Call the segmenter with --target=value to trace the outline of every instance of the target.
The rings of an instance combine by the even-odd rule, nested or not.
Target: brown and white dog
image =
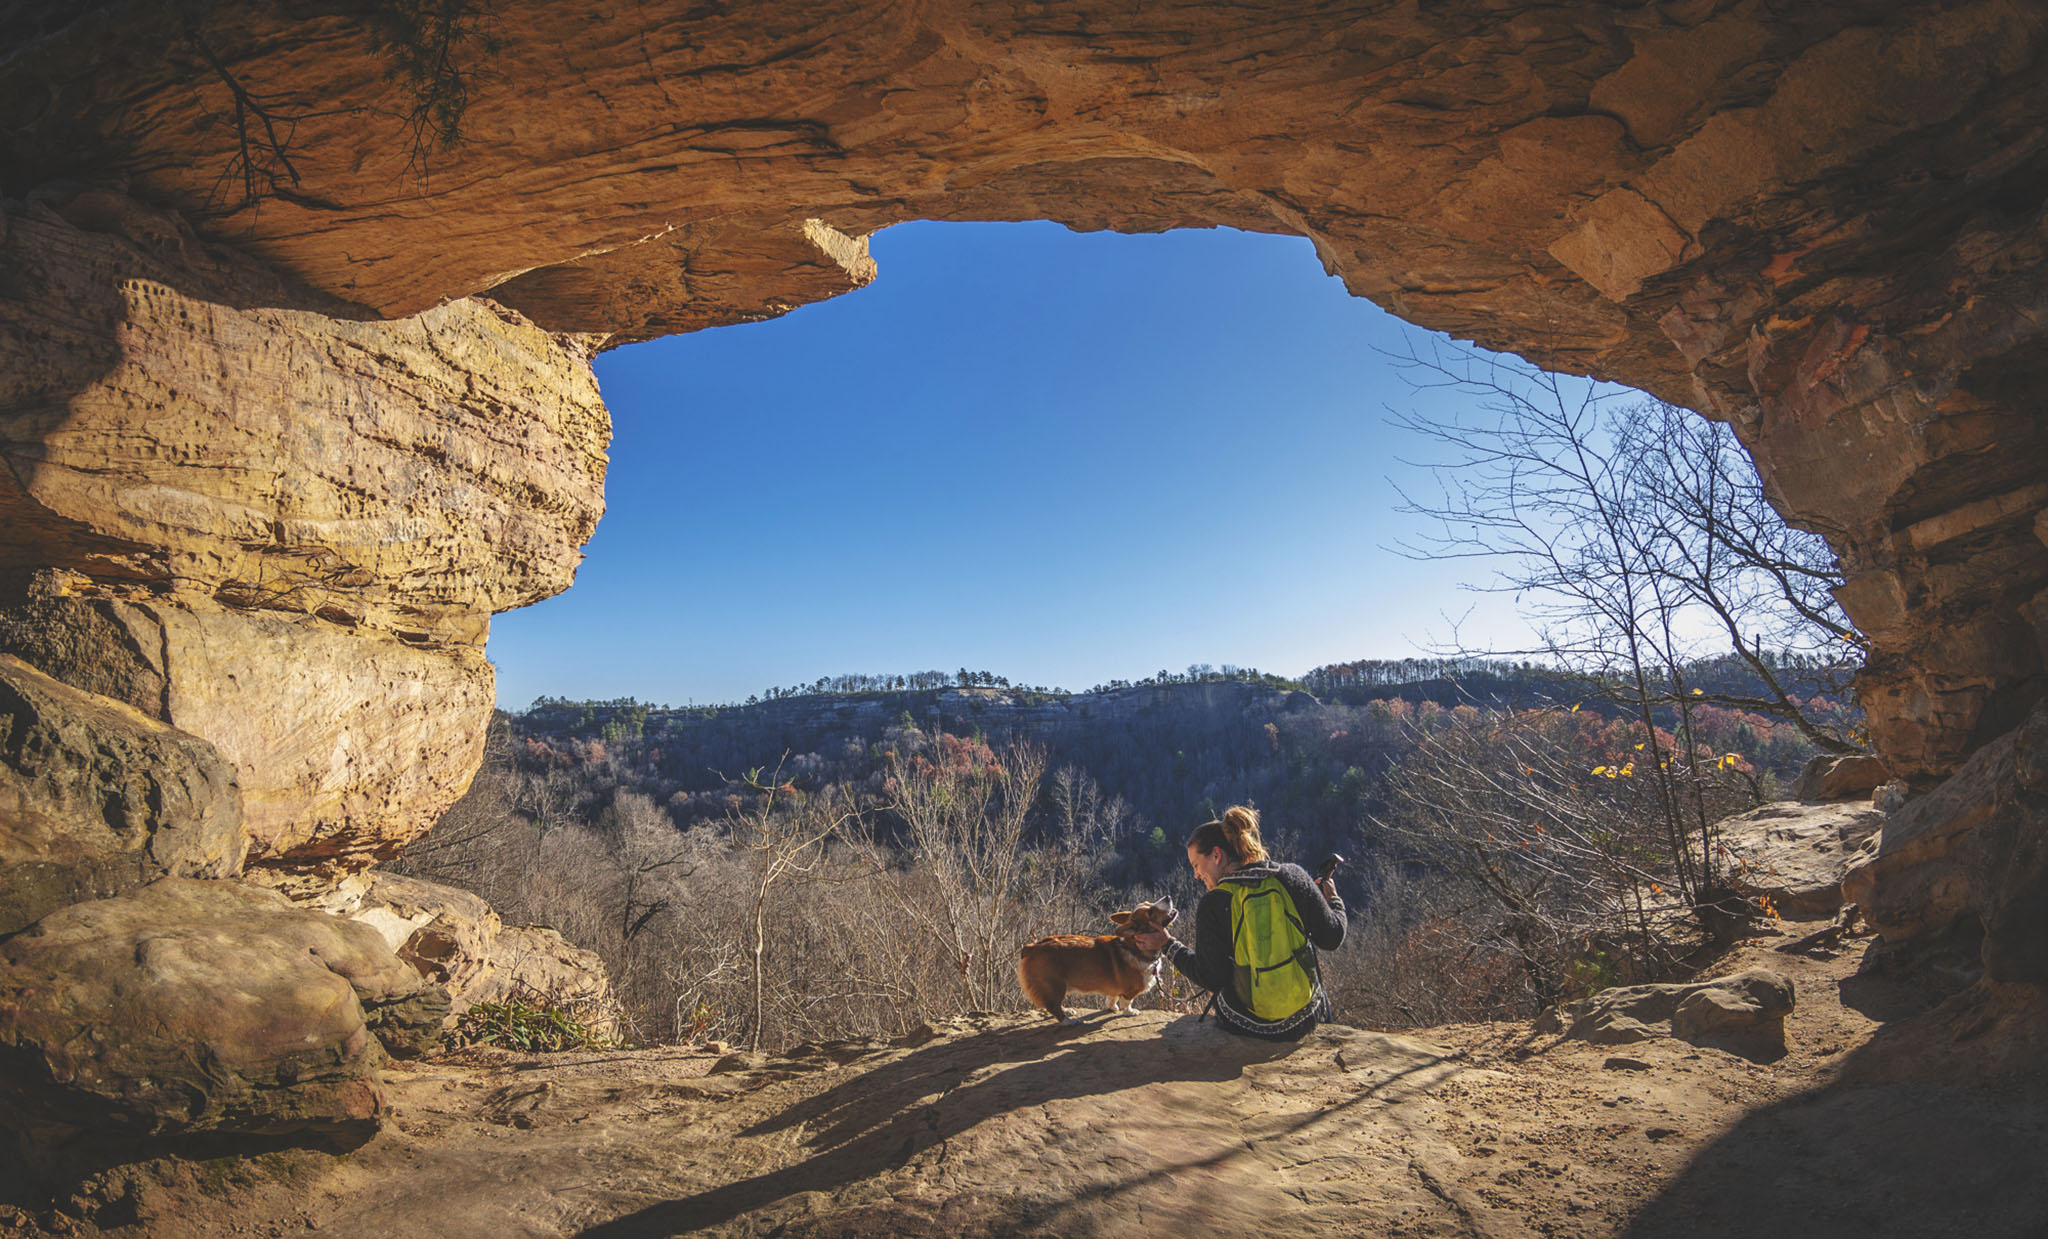
[[[1144,952],[1134,942],[1137,935],[1166,929],[1178,917],[1170,899],[1158,904],[1149,903],[1111,915],[1118,932],[1107,935],[1055,935],[1041,938],[1021,947],[1018,973],[1023,992],[1035,1006],[1062,1023],[1072,1022],[1061,1003],[1069,992],[1102,994],[1110,997],[1112,1014],[1134,1009],[1135,1000],[1154,988],[1160,971],[1162,952]]]

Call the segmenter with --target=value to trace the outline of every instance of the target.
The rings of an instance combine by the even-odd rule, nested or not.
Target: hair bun
[[[1225,813],[1222,820],[1223,827],[1232,844],[1232,850],[1240,860],[1247,863],[1267,859],[1267,853],[1261,838],[1257,811],[1247,806],[1231,806]]]

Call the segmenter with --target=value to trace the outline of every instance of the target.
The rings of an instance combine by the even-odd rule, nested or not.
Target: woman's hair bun
[[[1248,863],[1267,859],[1267,854],[1260,835],[1257,810],[1239,805],[1228,808],[1222,819],[1223,828],[1230,841],[1230,849],[1239,861]]]

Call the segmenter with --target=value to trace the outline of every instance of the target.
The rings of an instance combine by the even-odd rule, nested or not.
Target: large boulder
[[[193,1133],[369,1132],[382,1106],[376,1072],[386,1053],[413,1055],[433,1044],[448,1006],[446,995],[393,955],[370,927],[291,905],[277,893],[236,883],[167,878],[119,896],[64,908],[0,944],[0,1111],[39,1157],[76,1142]]]
[[[232,770],[211,745],[123,704],[65,685],[12,657],[0,655],[0,935],[13,933],[68,904],[105,897],[166,875],[223,879],[240,873],[249,844]]]
[[[451,998],[450,1021],[478,1002],[543,999],[574,1011],[603,1036],[617,1036],[621,1030],[621,1013],[601,958],[568,942],[556,930],[532,926],[506,926],[487,902],[472,893],[411,876],[376,871],[352,876],[305,900],[306,904],[374,928],[391,950],[427,980],[445,986]]]
[[[1843,876],[1843,896],[1858,904],[1869,924],[1889,944],[1900,946],[1959,931],[1965,939],[1981,934],[1983,967],[1991,980],[2048,984],[2048,702],[2036,706],[2022,725],[1984,747],[1936,789],[1909,802],[1887,818],[1874,850],[1856,859]]]
[[[1806,803],[1787,801],[1769,803],[1719,822],[1715,831],[1727,854],[1727,885],[1739,894],[1769,900],[1780,916],[1797,921],[1831,917],[1842,903],[1841,881],[1847,863],[1877,832],[1885,820],[1882,812],[1862,803]]]
[[[34,618],[44,670],[67,683],[83,683],[209,742],[231,767],[240,792],[252,873],[289,883],[310,874],[314,885],[385,859],[427,829],[463,792],[480,760],[492,704],[494,673],[481,650],[465,645],[431,649],[306,617],[59,595],[37,597],[22,609]],[[103,630],[120,633],[120,640],[93,640]],[[6,625],[0,621],[0,648],[6,648]]]
[[[1713,1045],[1754,1056],[1766,1056],[1783,1050],[1783,1020],[1796,1003],[1792,981],[1775,971],[1757,968],[1698,983],[1654,984],[1611,988],[1547,1013],[1538,1027],[1593,1044],[1629,1044],[1668,1034],[1698,1044]]]
[[[58,194],[0,211],[0,257],[9,273],[0,304],[0,565],[59,568],[131,597],[181,595],[230,608],[313,616],[427,645],[478,641],[487,615],[543,599],[568,587],[600,512],[610,426],[583,341],[549,332],[488,301],[461,299],[394,322],[368,319],[343,301],[302,288],[228,249],[203,244],[178,220],[111,192]]]
[[[1872,754],[1841,754],[1821,753],[1809,760],[1791,789],[1792,799],[1804,801],[1831,801],[1869,792],[1890,780],[1889,769],[1882,759]]]

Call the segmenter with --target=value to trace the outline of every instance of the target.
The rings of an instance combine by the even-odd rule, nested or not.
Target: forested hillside
[[[1009,952],[1027,935],[1089,927],[1112,906],[1165,893],[1195,898],[1180,845],[1190,830],[1236,802],[1258,806],[1275,853],[1307,864],[1334,850],[1352,858],[1339,885],[1381,943],[1410,940],[1435,904],[1412,888],[1430,885],[1444,865],[1401,833],[1403,764],[1424,755],[1440,764],[1447,743],[1475,768],[1491,763],[1623,811],[1648,744],[1668,767],[1683,748],[1661,719],[1655,740],[1592,686],[1538,665],[1413,662],[1322,668],[1299,681],[1206,668],[1078,693],[993,686],[1000,678],[962,671],[950,687],[872,687],[881,677],[843,677],[736,706],[668,709],[637,702],[542,702],[496,721],[488,759],[467,797],[399,863],[404,870],[478,890],[512,919],[551,924],[604,955],[650,1036],[748,1026],[721,989],[749,971],[736,942],[747,919],[796,896],[761,878],[775,849],[805,842],[798,859],[877,886],[856,897],[849,886],[809,891],[812,909],[845,898],[849,919],[893,900],[905,916],[904,941],[870,944],[865,958],[904,952],[952,854],[990,846],[989,830],[1007,830],[1021,866],[995,891],[976,873],[956,875],[964,895],[993,899],[974,916],[1001,923],[1001,945],[950,947],[926,967],[935,977],[956,966],[965,983],[949,1002],[964,1009],[1006,997]],[[1728,667],[1701,666],[1699,701],[1684,708],[1689,764],[1709,773],[1714,811],[1770,797],[1813,751],[1792,726],[1712,701],[1739,694]],[[1527,989],[1514,966],[1484,984]],[[945,815],[970,800],[975,813]]]
[[[1578,707],[1587,769],[1618,758],[1629,746],[1619,710],[1560,673],[1537,667],[1417,662],[1382,665],[1434,674],[1393,683],[1339,683],[1330,671],[1311,672],[1324,697],[1271,678],[1172,677],[1072,694],[980,687],[787,694],[751,705],[672,710],[630,702],[544,702],[505,719],[514,767],[552,779],[580,817],[595,818],[621,787],[665,806],[679,830],[724,816],[732,782],[751,769],[775,770],[805,786],[838,784],[880,792],[891,752],[901,751],[906,733],[960,736],[998,747],[1028,741],[1045,749],[1051,768],[1070,767],[1126,807],[1110,876],[1120,887],[1154,880],[1160,863],[1179,864],[1178,840],[1232,803],[1256,804],[1272,830],[1307,853],[1357,846],[1377,781],[1412,741],[1412,729],[1445,712]],[[1741,769],[1776,784],[1789,780],[1813,751],[1793,729],[1740,709],[1702,703],[1693,727],[1717,755],[1735,754]],[[1700,678],[1720,695],[1741,692],[1730,667],[1703,668]]]

